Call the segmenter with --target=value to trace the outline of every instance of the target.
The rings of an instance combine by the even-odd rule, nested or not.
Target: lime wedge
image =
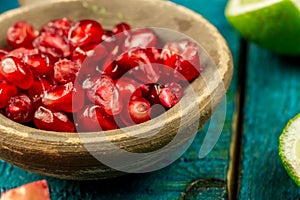
[[[286,55],[291,55],[293,56],[300,55],[300,11],[299,13],[300,5],[300,0],[229,0],[225,10],[225,14],[228,20],[237,31],[245,38],[256,43],[261,46],[269,49],[276,53]]]
[[[296,183],[300,188],[300,112],[297,116],[290,120],[284,129],[279,139],[279,154],[282,162],[286,170],[291,177]]]

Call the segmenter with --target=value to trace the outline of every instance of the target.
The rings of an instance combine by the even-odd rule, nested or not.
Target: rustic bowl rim
[[[32,4],[26,5],[22,7],[12,10],[6,12],[1,15],[0,21],[13,15],[17,15],[27,10],[31,10],[43,7],[49,6],[50,4],[71,3],[83,2],[87,2],[89,1],[79,0],[50,0],[48,1],[42,1]],[[50,136],[54,136],[60,138],[60,137],[65,138],[65,137],[72,138],[77,138],[76,133],[63,132],[59,132],[42,130],[24,125],[15,122],[9,119],[4,116],[7,120],[10,120],[11,124],[21,129],[25,127],[31,131],[37,131],[42,134],[47,134]],[[206,23],[210,24],[210,22],[208,21],[199,14],[196,13],[184,7],[172,2],[159,0],[150,0],[154,2],[167,4],[175,6],[179,9],[187,11],[196,16]],[[135,132],[139,125],[134,125],[132,126],[119,129],[122,130],[125,135],[128,133]],[[150,121],[148,121],[142,124],[145,125],[151,123],[154,129],[156,124],[158,123],[152,123],[153,122],[158,122],[162,116],[158,116]],[[109,135],[112,133],[118,131],[116,130],[113,130],[109,131],[104,131]],[[93,136],[95,132],[88,132],[85,134],[92,136]],[[187,107],[189,108],[184,108],[184,110],[191,110],[194,108],[191,106]],[[176,119],[173,118],[168,118],[168,121],[172,121]],[[123,137],[122,133],[115,133],[119,135],[117,136]],[[148,0],[138,0],[141,2],[145,1],[146,2],[150,1]],[[74,143],[74,140],[68,140],[69,142]],[[45,141],[45,137],[41,137],[44,139]],[[180,117],[181,116],[177,116],[176,118]],[[17,134],[15,133],[17,132],[13,133],[11,134]],[[133,135],[138,136],[138,135],[133,134]],[[210,26],[213,27],[213,25]],[[217,31],[217,29],[214,30]]]

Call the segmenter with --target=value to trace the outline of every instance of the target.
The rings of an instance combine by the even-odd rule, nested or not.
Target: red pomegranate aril
[[[107,52],[105,47],[101,44],[91,44],[86,46],[81,47],[77,47],[74,52],[73,50],[72,59],[73,61],[78,60],[82,65],[79,76],[85,76],[90,74],[94,74],[96,70],[97,66],[101,65],[101,61],[107,56]]]
[[[57,19],[50,21],[42,27],[40,32],[48,32],[53,33],[60,36],[68,38],[68,33],[70,29],[74,22],[71,20],[67,18],[60,18],[62,19]]]
[[[6,191],[1,194],[0,200],[50,200],[49,188],[48,187],[46,180],[41,180],[34,182],[23,185],[16,188],[11,189]]]
[[[27,48],[31,48],[33,47],[32,43],[34,39],[38,34],[38,30],[37,32],[32,25],[25,21],[19,21],[9,28],[7,32],[7,38],[8,44],[14,48],[24,47]]]
[[[100,107],[96,105],[90,105],[86,106],[77,112],[76,115],[76,123],[77,121],[76,128],[77,132],[87,132],[100,131],[101,129],[97,116],[96,110]]]
[[[126,38],[124,42],[123,50],[126,51],[133,48],[148,48],[155,47],[157,41],[157,37],[154,32],[150,29],[140,29],[132,31],[131,31],[127,37]]]
[[[40,77],[36,77],[32,85],[28,90],[28,94],[31,99],[32,99],[33,103],[36,108],[42,105],[42,99],[44,95],[45,92],[51,88],[51,84],[50,83],[47,79]]]
[[[150,90],[150,86],[153,84],[143,84],[139,86],[136,91],[137,92],[141,94],[143,94],[141,95],[147,99],[147,96]]]
[[[178,103],[179,101],[179,100],[170,88],[162,88],[159,95],[159,99],[161,104],[162,105],[168,109],[172,107]]]
[[[67,57],[70,56],[71,52],[70,46],[65,38],[53,33],[47,32],[43,32],[35,39],[33,43],[34,47],[38,49],[41,52],[47,54],[49,54],[54,57],[57,58]]]
[[[7,82],[2,80],[1,82],[0,80],[0,109],[5,108],[8,104],[9,99],[17,94],[18,91],[16,87],[13,85]]]
[[[54,68],[54,79],[58,82],[63,84],[69,82],[74,82],[77,76],[81,66],[82,65],[78,62],[80,61],[73,61],[66,59],[62,59],[55,63]]]
[[[129,100],[133,98],[140,97],[142,96],[142,91],[140,90],[138,90],[140,84],[134,80],[130,78],[126,77],[122,77],[116,81],[116,86],[118,89],[121,101],[124,103],[122,104],[128,104]]]
[[[28,55],[23,57],[23,62],[30,66],[30,68],[34,74],[35,76],[44,75],[49,76],[53,76],[53,65],[50,64],[50,62],[49,57],[41,54],[36,54],[32,55]]]
[[[8,100],[8,105],[5,110],[5,115],[9,118],[16,122],[21,123],[26,123],[32,120],[34,112],[34,109],[32,101],[27,95],[23,94],[19,94],[10,98],[9,102]]]
[[[160,103],[159,95],[161,91],[164,86],[159,84],[149,84],[148,87],[149,85],[149,90],[147,94],[144,93],[145,96],[144,97],[149,101],[151,105],[157,104],[161,104]]]
[[[150,104],[145,98],[139,97],[141,98],[136,98],[132,100],[129,102],[128,111],[131,118],[133,122],[137,124],[142,123],[149,120],[150,118]]]
[[[23,61],[23,58],[27,56],[34,55],[35,55],[39,53],[38,49],[28,49],[21,47],[16,49],[15,49],[7,53],[4,57],[4,58],[7,57],[15,57],[22,61]]]
[[[147,64],[156,63],[156,59],[155,61],[154,56],[152,53],[152,49],[151,51],[150,48],[144,49],[146,48],[133,48],[135,49],[131,49],[123,53],[119,56],[118,57],[116,61],[121,65],[124,66],[128,66],[131,68],[138,66],[141,64]]]
[[[73,83],[71,82],[70,82],[63,85],[59,85],[51,87],[51,88],[44,93],[44,97],[42,99],[43,104],[52,108],[54,108],[61,111],[68,112],[76,112],[80,109],[81,109],[84,103],[84,94],[81,88],[78,86],[75,87]]]
[[[152,54],[152,50],[148,49],[136,48],[128,51],[120,55],[116,61],[117,64],[121,66],[120,69],[124,69],[118,74],[120,74],[124,73],[128,71],[130,76],[131,76],[135,79],[140,81],[144,83],[156,83],[158,80],[160,76],[159,70],[159,66],[154,58],[154,55]],[[127,70],[130,69],[129,71]]]
[[[122,23],[117,24],[113,27],[112,31],[115,35],[121,33],[125,32],[126,31],[131,30],[131,26],[128,24],[124,22],[120,22]]]
[[[159,71],[159,67],[157,64],[153,63],[151,64],[142,64],[133,68],[128,72],[131,77],[136,80],[138,80],[145,84],[154,83],[155,83],[159,80],[160,76]]]
[[[108,56],[105,61],[104,61],[102,65],[98,66],[96,69],[97,71],[110,77],[114,80],[116,80],[119,78],[129,70],[128,66],[123,66],[119,65],[115,59],[115,56]]]
[[[100,43],[102,39],[103,31],[101,24],[96,21],[92,20],[80,20],[71,27],[68,34],[68,39],[72,47],[84,46],[93,43]]]
[[[87,56],[91,56],[94,55],[94,50],[98,44],[91,44],[81,47],[77,47],[73,52],[71,56],[71,60],[74,61],[79,60],[81,64],[82,62],[83,64],[83,62]]]
[[[150,55],[151,61],[152,62],[154,63],[163,64],[163,60],[161,59],[161,55],[162,49],[161,49],[154,47],[149,47],[151,48],[146,48],[147,54],[148,55]]]
[[[14,57],[8,57],[3,59],[0,63],[0,72],[8,81],[22,89],[29,89],[33,82],[33,74],[32,72],[27,65],[23,64],[20,60]]]
[[[40,106],[35,112],[34,114],[33,121],[36,127],[43,130],[53,131],[64,132],[74,132],[75,128],[73,122],[71,122],[66,114],[55,109],[42,106]]]
[[[81,85],[84,90],[88,90],[92,88],[96,83],[99,77],[101,77],[101,73],[100,75],[90,76],[85,79],[82,84],[83,85]]]
[[[178,99],[180,100],[183,96],[183,89],[181,85],[175,82],[172,82],[167,84],[166,83],[165,87],[170,88],[177,98]]]
[[[77,131],[89,132],[96,131],[101,131],[117,129],[118,127],[112,115],[108,115],[100,106],[96,105],[87,105],[81,110],[77,113],[77,123],[78,121],[77,127]]]
[[[180,80],[187,81],[191,81],[197,77],[200,73],[201,72],[199,56],[198,47],[195,43],[191,41],[186,39],[182,39],[182,40],[174,42],[168,42],[163,49],[162,53],[162,57],[165,65],[166,65],[174,69],[173,74],[173,76],[178,78]],[[185,79],[187,80],[182,80]]]
[[[112,79],[105,75],[103,75],[99,78],[94,78],[91,82],[91,86],[87,91],[88,98],[89,98],[91,102],[102,107],[103,107],[104,111],[110,115],[114,115],[120,113],[122,109],[122,106],[121,101],[119,96],[119,92]]]

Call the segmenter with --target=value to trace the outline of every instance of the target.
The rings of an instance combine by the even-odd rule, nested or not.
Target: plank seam
[[[236,107],[237,113],[234,117],[233,122],[233,130],[231,146],[230,151],[230,161],[228,173],[228,194],[229,200],[234,200],[238,199],[240,175],[241,171],[241,160],[242,142],[242,138],[244,126],[243,121],[244,123],[244,115],[243,111],[245,102],[246,87],[247,67],[248,45],[247,41],[241,37],[240,42],[240,53],[238,58],[238,62],[237,66],[238,72],[237,84],[238,86],[236,98]]]

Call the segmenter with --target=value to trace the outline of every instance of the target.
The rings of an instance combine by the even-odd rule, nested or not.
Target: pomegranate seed
[[[159,66],[155,64],[143,64],[138,66],[137,66],[133,68],[129,71],[129,76],[130,76],[134,79],[138,80],[144,83],[155,83],[158,81],[160,76],[159,71]]]
[[[103,31],[101,24],[96,21],[92,20],[80,20],[71,27],[68,36],[70,43],[73,47],[83,46],[88,44],[95,43],[100,43],[102,39]]]
[[[150,56],[152,64],[153,63],[163,64],[163,60],[161,59],[161,55],[162,49],[159,49],[155,47],[149,47],[151,48],[146,48],[147,54],[149,56]]]
[[[77,61],[73,61],[66,59],[62,59],[55,63],[54,68],[54,78],[57,82],[61,83],[74,82],[78,74],[78,72],[81,66],[79,62]]]
[[[120,22],[122,23],[117,24],[114,26],[112,31],[114,34],[118,34],[124,32],[128,30],[131,30],[131,26],[128,24],[124,22]]]
[[[149,89],[148,93],[144,94],[147,99],[151,104],[152,105],[156,104],[160,104],[160,102],[159,95],[161,91],[164,86],[159,84],[149,84]]]
[[[100,65],[101,60],[108,55],[105,47],[101,44],[92,44],[90,45],[89,45],[81,47],[77,47],[73,52],[72,57],[72,61],[77,60],[81,63],[83,67],[81,67],[80,74],[79,76],[91,74],[95,73],[96,67],[96,66]]]
[[[129,66],[132,68],[137,66],[143,64],[160,63],[160,54],[158,49],[154,48],[136,48],[129,50],[119,56],[117,60],[118,63],[123,66]]]
[[[162,105],[167,108],[170,108],[177,104],[179,100],[178,99],[171,89],[169,88],[162,88],[159,95],[159,99],[161,104]]]
[[[136,92],[140,91],[139,92],[143,95],[142,96],[146,98],[150,90],[150,86],[153,84],[143,84],[141,85],[140,85]]]
[[[7,53],[4,57],[4,58],[7,57],[15,57],[22,61],[23,61],[23,58],[27,56],[39,54],[38,49],[28,49],[21,47],[16,49],[15,49]]]
[[[140,97],[130,101],[129,103],[128,110],[130,116],[134,123],[138,124],[149,120],[150,118],[150,103],[144,98]]]
[[[81,87],[74,87],[74,83],[70,82],[63,85],[54,86],[48,90],[44,93],[44,97],[42,99],[43,104],[50,107],[55,108],[58,110],[66,112],[76,112],[80,109],[81,109],[84,103],[84,96],[83,91],[79,88]]]
[[[85,90],[91,89],[95,83],[97,79],[95,75],[95,78],[93,75],[92,77],[88,77],[84,80],[82,84],[82,88]]]
[[[48,32],[43,32],[35,39],[33,43],[34,47],[38,49],[41,52],[47,54],[49,54],[54,57],[57,58],[67,57],[70,56],[71,52],[70,47],[66,39],[56,34]]]
[[[122,77],[116,81],[116,88],[117,86],[119,93],[121,101],[122,99],[123,104],[128,104],[129,100],[133,98],[140,97],[142,96],[142,91],[137,89],[139,88],[139,83],[138,83],[134,80],[127,77]]]
[[[74,23],[72,20],[65,18],[61,18],[63,19],[57,19],[50,21],[42,27],[40,32],[47,32],[51,33],[64,37],[68,38],[68,33],[71,27]]]
[[[9,99],[17,94],[18,91],[16,87],[13,85],[5,81],[0,81],[0,109],[3,108],[5,108],[8,104]]]
[[[30,66],[31,69],[34,74],[34,75],[38,76],[40,75],[53,76],[53,66],[48,56],[41,54],[36,54],[32,55],[27,55],[23,57],[23,62]]]
[[[127,66],[122,66],[117,63],[114,59],[114,57],[110,56],[105,60],[105,61],[100,68],[98,67],[97,66],[97,71],[110,77],[114,80],[118,79],[119,78],[129,70]]]
[[[31,100],[27,95],[23,94],[19,94],[10,98],[9,102],[8,100],[8,105],[6,108],[5,112],[6,116],[16,122],[23,123],[25,123],[31,121],[33,117],[34,111],[34,109],[33,104]]]
[[[51,88],[51,86],[50,82],[46,79],[41,77],[36,77],[32,85],[28,90],[28,94],[29,96],[33,101],[33,103],[36,108],[42,105],[42,99],[44,95],[45,92]]]
[[[69,120],[68,116],[64,113],[56,110],[52,108],[48,108],[43,106],[41,106],[35,111],[34,115],[33,120],[36,127],[40,129],[51,131],[70,132],[74,132],[75,128],[74,124]]]
[[[9,28],[7,32],[7,38],[8,44],[14,48],[24,47],[27,48],[33,48],[32,43],[34,39],[38,34],[38,33],[34,28],[32,25],[25,21],[19,21]]]
[[[26,184],[16,188],[6,191],[1,194],[1,200],[37,200],[35,199],[42,200],[50,200],[49,188],[48,187],[46,180],[40,180],[42,181],[38,181]]]
[[[87,94],[91,102],[95,103],[97,105],[101,106],[108,114],[112,115],[120,113],[122,109],[122,105],[120,101],[119,94],[117,87],[115,86],[113,81],[110,77],[103,75],[99,78],[91,80],[91,87],[87,90]]]
[[[14,57],[6,57],[8,58],[4,58],[0,63],[0,73],[9,81],[13,84],[17,86],[22,89],[27,89],[32,85],[33,81],[33,75],[32,71],[28,68],[28,66],[24,64],[18,59]]]
[[[9,52],[7,49],[1,48],[0,49],[0,60],[2,60],[2,58],[6,56]]]
[[[117,60],[117,64],[121,66],[120,69],[132,69],[128,71],[128,75],[132,77],[132,78],[140,81],[144,83],[156,83],[158,80],[160,76],[159,69],[159,65],[157,64],[151,49],[146,49],[136,48],[128,51],[120,55]],[[121,72],[118,73],[121,74]]]
[[[154,32],[150,29],[139,29],[137,30],[131,31],[129,35],[125,40],[123,48],[124,52],[125,51],[130,49],[139,47],[140,48],[148,48],[153,47],[155,46],[157,41],[157,37]]]
[[[182,40],[174,42],[168,42],[163,49],[162,53],[162,57],[165,65],[166,65],[174,69],[172,73],[174,77],[184,81],[187,80],[187,81],[191,81],[197,77],[200,73],[200,62],[199,58],[198,47],[195,43],[185,39],[182,39]],[[165,73],[171,73],[169,72],[162,72]]]
[[[83,61],[87,58],[85,57],[92,56],[93,56],[95,52],[94,51],[94,50],[97,46],[99,44],[89,44],[89,45],[81,47],[78,47],[73,51],[72,56],[72,61],[77,60],[79,60],[81,64],[82,62],[83,64]],[[104,47],[103,47],[105,51],[106,51]]]
[[[108,115],[100,106],[96,105],[89,105],[80,110],[77,114],[77,120],[78,124],[77,127],[77,131],[87,131],[87,132],[91,131],[95,131],[110,130],[117,129],[118,127],[112,115]]]
[[[181,85],[175,82],[172,82],[167,84],[164,86],[170,88],[177,98],[178,99],[180,100],[183,96],[183,89]]]

